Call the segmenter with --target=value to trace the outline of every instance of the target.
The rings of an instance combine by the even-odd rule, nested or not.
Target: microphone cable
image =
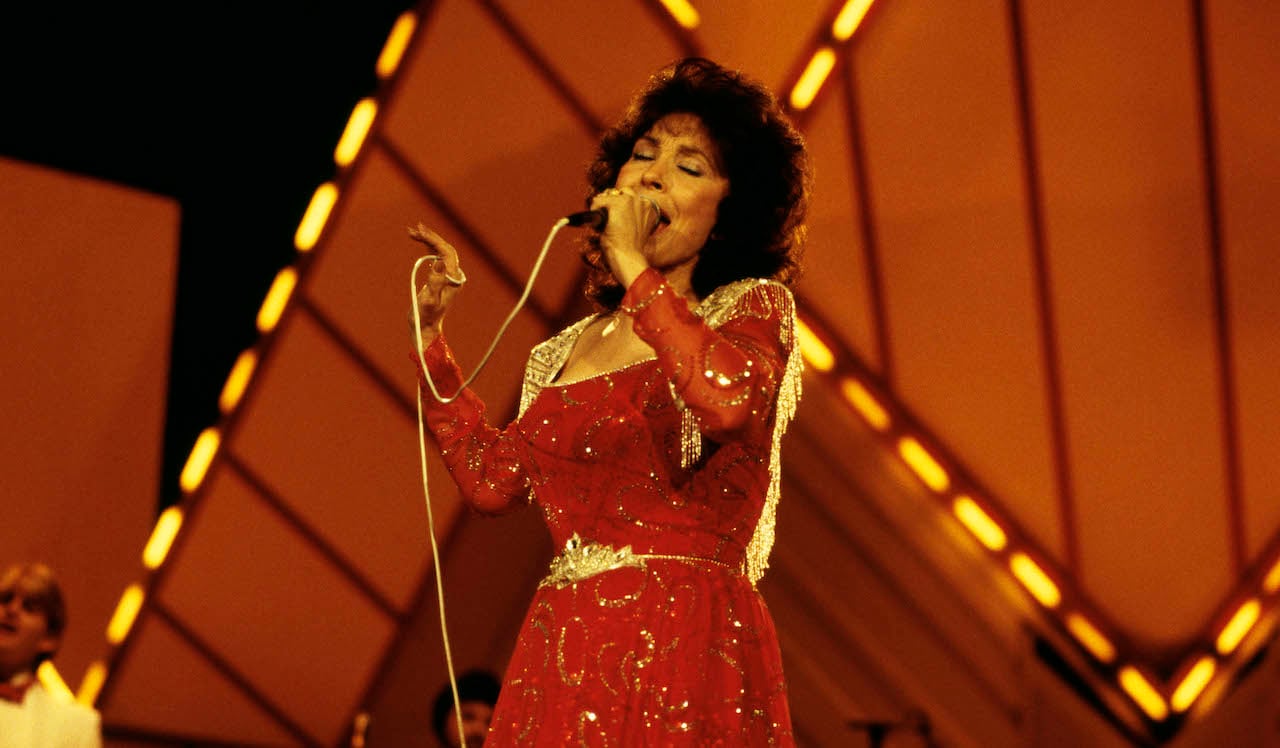
[[[451,403],[476,378],[485,366],[508,327],[525,304],[555,237],[563,227],[570,224],[570,217],[562,217],[553,225],[532,268],[523,292],[495,335],[493,340],[472,373],[465,379],[453,395],[446,397],[441,395],[430,375],[423,353],[420,312],[417,297],[418,291],[417,272],[424,261],[441,259],[439,255],[424,255],[415,262],[411,274],[411,295],[417,358],[419,365],[433,397],[442,404]],[[429,492],[425,430],[422,406],[423,390],[419,382],[416,396],[418,437],[423,491],[426,508],[444,652],[461,748],[466,748],[466,738],[446,619],[441,567]]]
[[[436,260],[441,259],[440,255],[425,255],[417,259],[411,272],[411,295],[415,334],[419,364],[432,394],[439,403],[446,404],[452,402],[461,392],[473,382],[488,361],[510,324],[525,304],[555,237],[563,227],[570,224],[570,217],[563,217],[553,225],[533,266],[528,279],[521,295],[512,309],[500,326],[491,343],[472,373],[462,383],[457,392],[447,397],[441,395],[430,375],[422,354],[421,317],[417,302],[418,287],[416,280],[417,273],[422,263],[428,260]]]

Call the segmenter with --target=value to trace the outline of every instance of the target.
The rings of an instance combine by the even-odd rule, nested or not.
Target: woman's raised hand
[[[411,333],[421,332],[424,344],[442,332],[443,319],[455,296],[466,280],[465,273],[461,270],[457,252],[448,242],[423,224],[408,229],[410,238],[422,243],[430,250],[418,270],[415,279],[418,284],[416,299],[420,328],[414,329],[414,317],[412,309],[409,316]]]

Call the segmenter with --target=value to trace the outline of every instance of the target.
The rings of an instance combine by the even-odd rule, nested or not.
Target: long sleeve
[[[463,391],[450,403],[441,403],[433,395],[417,362],[417,356],[413,356],[420,386],[424,425],[440,450],[444,463],[467,503],[475,509],[488,514],[497,514],[525,504],[529,493],[529,481],[521,463],[519,443],[514,423],[503,429],[494,428],[486,421],[486,407],[482,400],[469,389]],[[463,378],[459,368],[442,336],[438,336],[423,350],[423,357],[437,390],[446,397],[457,391]]]
[[[728,288],[722,320],[717,326],[690,310],[656,270],[648,269],[633,281],[623,301],[623,308],[634,311],[636,333],[653,347],[677,397],[696,415],[702,434],[716,441],[764,436],[770,426],[793,343],[794,308],[790,293],[780,284],[761,281],[745,281]]]

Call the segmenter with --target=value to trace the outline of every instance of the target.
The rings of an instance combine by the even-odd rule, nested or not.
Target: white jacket
[[[48,691],[37,681],[30,686],[21,705],[0,698],[0,748],[102,748],[100,714],[95,710]]]

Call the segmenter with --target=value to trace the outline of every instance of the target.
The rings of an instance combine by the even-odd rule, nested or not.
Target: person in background
[[[498,678],[487,670],[473,669],[457,678],[458,700],[466,748],[475,748],[484,744],[491,722],[494,707],[498,699],[501,684]],[[448,683],[436,695],[433,707],[433,730],[442,748],[461,748],[463,743],[459,736],[457,716],[459,712],[455,707],[452,688]]]
[[[46,689],[37,677],[38,667],[57,653],[66,624],[66,608],[57,579],[49,566],[37,563],[10,564],[0,575],[0,748],[98,748],[102,745],[100,716],[97,711]]]
[[[587,173],[586,208],[608,213],[584,242],[585,294],[597,309],[537,346],[529,354],[518,416],[505,427],[487,423],[485,405],[470,388],[451,399],[464,379],[442,331],[446,311],[467,280],[454,247],[421,223],[409,236],[430,248],[427,278],[416,299],[417,363],[425,425],[468,506],[491,515],[536,505],[559,552],[535,594],[519,632],[494,713],[487,745],[558,748],[565,746],[795,746],[778,636],[757,584],[767,566],[779,498],[782,438],[800,397],[802,365],[790,284],[798,275],[810,174],[805,144],[767,87],[705,58],[687,58],[657,71],[602,140]]]

